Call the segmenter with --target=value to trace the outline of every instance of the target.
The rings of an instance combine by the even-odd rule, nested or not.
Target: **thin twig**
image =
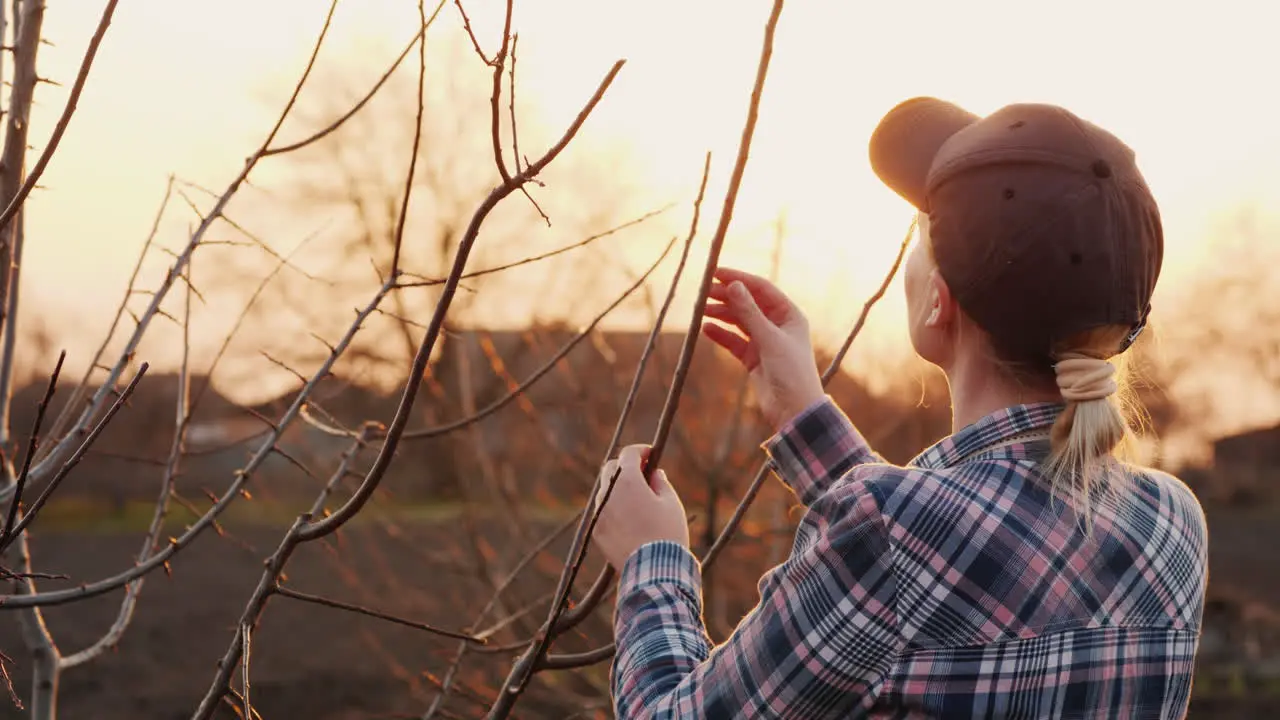
[[[516,81],[515,83],[517,58],[518,33],[514,33],[511,40],[509,72],[509,112],[511,128],[514,163],[518,173],[522,170],[522,162],[519,147],[516,117]],[[544,213],[543,218],[550,224]]]
[[[509,109],[514,160],[517,173],[522,172],[522,157],[519,150],[518,133],[516,117],[516,73],[518,33],[514,33],[511,40],[509,71]],[[552,224],[550,218],[533,197],[526,186],[521,186],[522,193],[541,217],[549,228]]]
[[[488,639],[459,631],[448,630],[432,625],[402,618],[358,605],[339,601],[293,590],[278,584],[271,591],[279,595],[301,601],[368,616],[443,636],[483,645],[488,643]]]
[[[289,261],[318,235],[314,233],[305,237],[285,256],[280,258],[270,272],[264,276],[246,302],[232,327],[227,333],[205,372],[205,380],[198,390],[194,392],[191,404],[193,408],[198,406],[205,393],[212,384],[212,378],[227,350],[270,283],[283,268],[290,265]],[[235,443],[249,441],[250,437]]]
[[[884,295],[900,268],[915,229],[915,220],[913,219],[893,264],[877,290],[866,301],[851,331],[821,377],[824,388],[838,371],[848,351],[863,328],[872,308]],[[700,563],[704,569],[713,565],[732,538],[763,485],[771,464],[767,460],[762,463],[732,515],[712,546],[707,551]],[[611,644],[583,653],[548,655],[542,666],[547,669],[568,669],[595,664],[611,658],[615,650],[615,645]]]
[[[245,718],[250,718],[254,714],[250,698],[250,662],[251,640],[251,630],[249,624],[243,624],[241,628],[243,650],[242,657],[242,698]]]
[[[48,483],[32,505],[29,512],[24,513],[15,525],[7,528],[3,538],[0,538],[0,556],[9,547],[15,536],[21,533],[30,524],[70,472],[79,462],[106,426],[123,406],[147,371],[149,363],[143,363],[131,381],[119,395],[116,400],[103,417],[88,434],[74,454],[60,467],[58,471]]]
[[[405,226],[410,205],[421,140],[424,111],[424,101],[426,66],[426,41],[419,42],[419,68],[417,81],[416,112],[413,138],[403,192],[394,233],[392,262],[389,275],[394,278],[399,272],[401,251]],[[425,27],[427,22],[423,0],[418,0],[418,8],[421,25]],[[443,6],[443,0],[437,7],[437,14]]]
[[[560,255],[585,246],[595,241],[615,234],[623,230],[642,223],[669,210],[675,203],[670,203],[665,206],[650,212],[574,243],[549,251],[493,267],[470,271],[463,275],[463,279],[471,279],[500,272]],[[446,279],[424,279],[416,281],[401,282],[397,285],[402,288],[438,286],[445,283]],[[402,273],[408,277],[410,273]]]
[[[538,160],[526,167],[524,171],[493,190],[477,209],[457,248],[454,265],[443,288],[429,326],[420,344],[409,373],[409,377],[381,450],[362,484],[343,507],[325,519],[308,523],[301,534],[304,541],[330,534],[344,524],[362,508],[379,484],[389,465],[405,429],[422,378],[443,326],[444,318],[451,304],[481,226],[492,210],[505,198],[551,163],[575,136],[625,63],[620,59],[611,69],[588,102],[559,140]]]
[[[641,379],[650,355],[655,347],[669,309],[673,301],[698,229],[702,203],[709,178],[712,154],[708,152],[705,157],[701,183],[693,205],[692,217],[681,260],[663,301],[657,312],[652,329],[642,354],[622,411],[621,417],[606,452],[606,461],[614,455],[620,442],[623,423],[638,394]],[[557,634],[562,634],[580,624],[596,607],[615,577],[613,567],[606,565],[580,603],[563,611],[563,615],[556,621],[555,627]],[[593,487],[592,493],[598,489]]]
[[[505,0],[505,17],[501,44],[493,60],[492,89],[490,98],[491,112],[491,139],[495,161],[500,177],[504,183],[509,183],[512,179],[505,162],[501,136],[501,99],[504,64],[507,57],[511,38],[511,28],[513,9],[513,0]]]
[[[456,5],[462,18],[465,30],[472,43],[476,53],[487,66],[493,66],[493,61],[487,57],[480,45],[471,25],[470,20],[460,0],[455,0]]]
[[[647,478],[659,466],[690,368],[703,320],[706,303],[732,216],[738,192],[744,175],[772,53],[774,35],[783,5],[783,0],[776,0],[765,30],[763,45],[736,160],[728,185],[717,229],[712,239],[701,284],[678,361],[643,471]],[[592,602],[580,604],[580,618],[593,609],[616,574],[616,569],[606,566],[589,594]]]
[[[0,548],[4,547],[15,525],[32,460],[38,447],[42,423],[49,404],[56,390],[57,384],[66,355],[66,351],[62,350],[49,380],[45,393],[38,405],[21,471],[17,478],[6,521],[0,534]]]
[[[108,0],[84,55],[75,81],[69,93],[67,102],[42,153],[21,186],[0,215],[0,230],[6,227],[31,191],[37,184],[58,146],[75,112],[81,94],[100,45],[111,22],[118,0]]]
[[[442,0],[426,25],[422,25],[393,62],[384,72],[365,95],[360,98],[347,112],[320,130],[303,139],[287,145],[264,150],[260,156],[264,157],[293,152],[308,146],[326,137],[340,128],[365,107],[389,80],[412,49],[423,37],[446,0]]]
[[[179,537],[170,539],[168,545],[147,560],[108,578],[66,589],[25,595],[0,597],[0,601],[6,608],[29,607],[63,604],[109,592],[165,564],[169,558],[188,545],[205,529],[216,522],[217,518],[244,489],[249,479],[266,458],[273,453],[273,448],[320,382],[329,375],[334,364],[346,350],[368,317],[393,288],[387,284],[382,286],[368,304],[358,312],[356,318],[308,382],[299,391],[290,405],[273,425],[272,431],[266,435],[258,449],[242,469],[235,472],[234,480],[210,508]]]
[[[563,358],[594,331],[597,326],[639,288],[657,268],[670,252],[675,243],[673,237],[656,261],[643,273],[637,281],[627,288],[612,302],[526,379],[512,388],[502,397],[492,402],[484,408],[461,419],[434,427],[404,432],[402,437],[407,440],[420,440],[438,437],[465,428],[491,415],[517,399],[523,397],[527,390],[558,365]]]
[[[190,398],[190,334],[192,290],[189,282],[184,306],[182,355],[178,374],[175,406],[175,429],[149,528],[135,562],[144,562],[156,551],[174,493],[173,489],[185,450],[185,440],[191,417]],[[130,625],[145,578],[139,578],[126,585],[125,595],[114,623],[98,641],[81,651],[61,658],[58,665],[64,670],[90,661],[116,645]]]

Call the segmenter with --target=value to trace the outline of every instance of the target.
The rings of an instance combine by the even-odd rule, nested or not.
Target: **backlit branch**
[[[7,226],[39,180],[57,148],[75,111],[81,94],[100,45],[111,22],[118,0],[108,0],[84,56],[64,109],[45,148],[23,183],[0,214],[0,233]],[[17,43],[20,52],[28,52],[32,54],[31,62],[25,63],[20,60],[15,64],[20,68],[29,67],[32,74],[32,87],[38,78],[34,76],[35,67],[34,56],[39,40],[41,22],[33,16],[43,14],[44,2],[25,2],[21,6],[31,12],[21,18],[18,27],[25,34]],[[12,125],[5,142],[26,142],[26,122],[18,133],[14,133]],[[15,78],[14,86],[19,87],[26,84]]]
[[[593,507],[596,490],[605,479],[600,476],[593,487],[586,511],[581,514],[577,530],[555,590],[550,613],[534,640],[516,662],[502,686],[489,714],[489,718],[503,718],[509,715],[558,633],[557,624],[585,556],[591,534],[598,516],[598,508]],[[656,344],[657,338],[665,321],[665,314],[675,293],[697,231],[702,202],[709,176],[711,156],[709,152],[705,159],[702,180],[693,209],[691,224],[679,265],[673,278],[664,304],[654,324],[634,376],[631,388],[625,401],[606,455],[606,460],[616,452],[626,423],[637,396],[649,356]],[[607,501],[612,491],[612,483],[601,497],[601,507]]]
[[[406,386],[381,451],[361,486],[347,503],[330,517],[309,524],[301,533],[304,540],[328,535],[346,522],[366,503],[384,475],[407,424],[420,382],[443,325],[444,318],[456,292],[468,258],[483,223],[490,213],[502,200],[539,173],[558,156],[574,137],[621,69],[625,61],[619,60],[611,69],[586,105],[560,139],[539,159],[528,166],[520,173],[493,190],[476,211],[457,249],[453,268],[443,288],[430,324],[414,359]]]
[[[161,478],[160,489],[155,503],[151,522],[135,561],[139,563],[144,562],[156,551],[174,492],[174,485],[185,450],[185,441],[190,421],[190,333],[192,290],[188,282],[188,292],[184,306],[183,331],[183,349],[178,375],[175,408],[175,430]],[[126,585],[125,594],[115,621],[99,640],[83,650],[60,658],[60,667],[65,670],[90,661],[116,646],[133,619],[135,609],[145,578],[140,577]]]
[[[278,419],[272,423],[273,428],[244,467],[236,472],[233,480],[204,515],[191,524],[182,535],[170,539],[169,543],[146,561],[108,578],[66,589],[26,595],[3,597],[4,608],[13,608],[63,604],[109,592],[161,566],[192,541],[205,529],[215,522],[217,518],[244,489],[250,478],[268,456],[273,454],[273,449],[283,433],[296,417],[320,381],[329,375],[334,364],[350,344],[366,319],[385,298],[392,288],[391,284],[384,284],[368,304],[358,312],[356,320],[333,347],[330,354],[296,395],[293,401]]]
[[[738,192],[744,175],[772,53],[774,35],[783,6],[783,0],[775,0],[764,34],[763,46],[735,163],[726,192],[718,224],[704,269],[702,281],[680,356],[644,470],[647,477],[658,465],[672,424],[700,331],[703,314],[721,250],[727,234]],[[546,630],[516,664],[488,716],[493,720],[507,717],[532,676],[543,663],[544,657],[552,642],[560,606],[554,606]],[[595,584],[595,588],[604,588],[612,579],[616,570],[607,566]],[[584,552],[590,533],[587,525],[587,532],[581,534],[581,545],[575,544],[575,551]],[[591,600],[596,603],[603,594],[602,590],[591,593]],[[581,565],[582,557],[572,557],[569,565]]]
[[[872,308],[884,295],[900,267],[915,229],[915,219],[913,219],[893,264],[876,292],[865,302],[858,318],[836,354],[820,378],[824,387],[836,373],[852,345],[862,330]],[[733,537],[762,487],[771,465],[766,460],[760,466],[731,517],[701,560],[700,564],[704,569],[712,566]],[[548,656],[542,666],[547,669],[567,669],[592,665],[607,660],[613,656],[616,647],[611,644],[586,652]]]

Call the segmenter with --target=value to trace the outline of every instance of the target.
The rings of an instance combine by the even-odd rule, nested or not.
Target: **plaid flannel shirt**
[[[1127,468],[1128,486],[1101,499],[1091,538],[1080,532],[1076,516],[1039,481],[1038,468],[1048,450],[1047,440],[1018,441],[1018,434],[1052,425],[1060,404],[1023,405],[996,412],[942,440],[904,467],[891,466],[874,453],[841,410],[827,398],[805,410],[764,444],[775,471],[807,507],[789,558],[760,579],[760,601],[726,642],[712,649],[702,621],[700,565],[688,550],[668,541],[643,545],[620,571],[614,628],[618,651],[610,674],[618,718],[1134,718],[1161,720],[1186,716],[1207,580],[1207,532],[1201,506],[1185,485],[1169,475],[1143,468]]]

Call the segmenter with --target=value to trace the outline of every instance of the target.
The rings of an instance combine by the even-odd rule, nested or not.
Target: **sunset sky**
[[[885,269],[910,216],[908,207],[878,183],[866,160],[866,138],[881,115],[897,101],[917,94],[938,94],[982,114],[1016,101],[1053,101],[1111,129],[1133,146],[1163,209],[1168,241],[1162,294],[1175,293],[1180,280],[1211,259],[1213,221],[1246,205],[1280,207],[1280,105],[1264,90],[1277,63],[1274,13],[1255,1],[1173,6],[1166,2],[1082,2],[1053,6],[1016,2],[858,3],[808,0],[789,3],[783,14],[753,155],[723,263],[763,272],[767,266],[774,219],[785,210],[788,230],[780,282],[810,311],[821,338],[840,336]],[[53,316],[74,363],[102,336],[170,173],[212,188],[225,187],[268,128],[303,65],[328,5],[327,0],[128,0],[121,3],[73,123],[29,208],[25,306]],[[709,204],[717,210],[738,138],[770,3],[763,0],[608,2],[577,0],[517,1],[521,106],[548,127],[564,127],[616,58],[628,63],[583,136],[625,148],[631,162],[617,171],[631,174],[647,193],[636,201],[691,199],[705,150],[714,151],[718,171]],[[418,12],[413,0],[348,0],[340,5],[322,65],[347,67],[371,81],[411,36]],[[63,84],[39,87],[30,143],[39,151],[64,100],[103,0],[50,4],[44,26],[55,46],[41,49],[41,73]],[[466,2],[482,42],[492,49],[503,4],[495,0]],[[879,339],[900,343],[900,287],[896,285],[876,321]],[[635,268],[649,263],[664,235],[626,250]],[[450,1],[431,37],[453,33],[461,22]],[[186,219],[166,227],[168,246],[177,246]],[[296,228],[278,242],[285,249],[314,227]],[[259,181],[269,186],[273,168],[264,165]]]

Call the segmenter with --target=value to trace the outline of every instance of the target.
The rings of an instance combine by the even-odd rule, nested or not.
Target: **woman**
[[[1163,254],[1160,215],[1129,149],[1114,136],[1057,106],[1014,104],[982,119],[936,98],[915,98],[890,110],[869,142],[872,167],[882,180],[919,210],[919,239],[903,271],[914,351],[946,372],[951,395],[954,432],[902,468],[884,462],[822,391],[804,316],[781,292],[761,278],[722,268],[706,314],[735,329],[708,323],[704,334],[737,357],[750,372],[763,411],[778,432],[764,445],[775,471],[807,507],[789,559],[759,581],[760,602],[725,643],[712,650],[702,623],[700,568],[691,552],[682,504],[659,469],[648,483],[640,471],[646,448],[630,446],[602,470],[606,478],[619,474],[594,532],[595,544],[619,571],[613,698],[619,718],[1178,718],[1187,710],[1207,577],[1205,520],[1194,494],[1169,474],[1120,462],[1116,453],[1129,431],[1116,397],[1123,383],[1115,364],[1145,325]]]

